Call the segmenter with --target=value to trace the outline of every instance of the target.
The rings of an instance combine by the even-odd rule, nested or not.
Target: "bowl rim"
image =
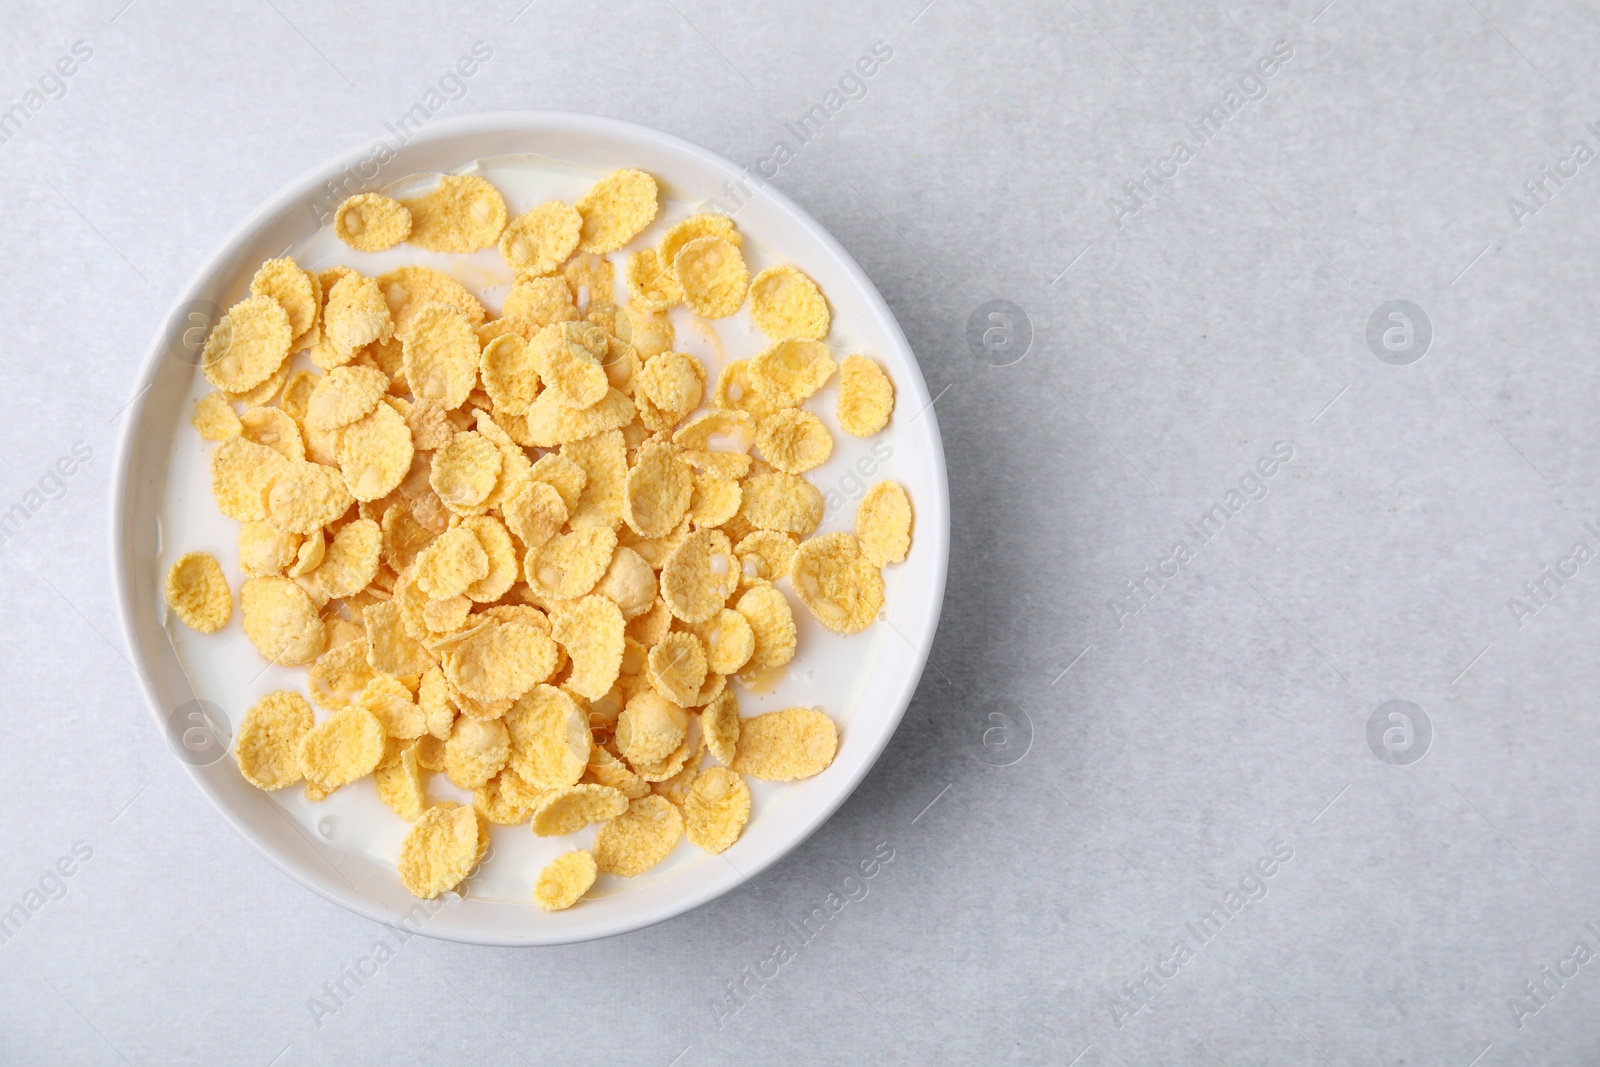
[[[735,889],[793,852],[843,805],[874,766],[898,728],[924,674],[941,613],[947,576],[950,538],[948,474],[936,413],[915,355],[891,309],[864,270],[829,231],[773,184],[762,180],[758,193],[831,253],[878,320],[876,325],[902,353],[915,380],[896,384],[899,394],[919,401],[935,446],[930,457],[936,499],[918,506],[918,545],[936,557],[928,609],[907,639],[922,669],[908,671],[868,752],[847,779],[833,781],[830,795],[811,808],[801,831],[735,871],[737,878],[717,878],[678,897],[665,900],[604,932],[525,936],[499,929],[465,930],[432,923],[408,932],[457,943],[507,947],[551,946],[605,939],[642,929],[689,912]],[[313,166],[266,198],[236,224],[192,273],[162,317],[142,363],[136,395],[125,410],[114,459],[108,535],[119,623],[148,709],[163,733],[166,727],[160,693],[143,664],[147,661],[134,616],[126,532],[130,519],[127,502],[138,429],[151,398],[173,312],[196,299],[230,256],[259,230],[336,179],[371,151],[359,144]],[[600,135],[648,142],[737,180],[750,170],[687,140],[641,124],[574,111],[529,109],[482,112],[434,120],[405,143],[434,142],[509,130]],[[317,895],[363,917],[398,930],[398,924],[352,888],[347,892],[331,880],[318,881],[271,846],[233,811],[193,763],[178,760],[192,782],[234,831],[282,872]]]

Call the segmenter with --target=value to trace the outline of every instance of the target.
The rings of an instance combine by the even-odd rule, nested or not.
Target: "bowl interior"
[[[608,936],[663,920],[713,898],[773,863],[820,825],[869,770],[904,713],[922,670],[939,616],[948,550],[948,493],[935,413],[913,355],[880,295],[846,252],[804,212],[737,166],[681,140],[636,125],[566,113],[516,112],[440,121],[406,142],[362,147],[302,177],[253,214],[197,273],[154,341],[124,429],[112,515],[114,567],[125,632],[153,712],[195,782],[239,832],[296,880],[359,914],[447,939],[498,945],[554,944]],[[829,514],[823,529],[851,529],[855,500],[877,478],[892,477],[907,488],[916,510],[913,552],[905,563],[886,571],[887,600],[884,619],[856,638],[872,649],[847,707],[825,709],[842,725],[839,755],[827,772],[789,787],[753,819],[742,838],[722,856],[700,855],[554,916],[525,904],[468,896],[421,903],[403,889],[389,864],[350,847],[243,780],[227,752],[232,731],[250,701],[226,674],[249,663],[236,615],[215,656],[198,653],[191,634],[167,619],[162,594],[163,563],[189,547],[212,548],[182,518],[185,496],[203,496],[206,482],[188,424],[192,400],[205,387],[197,366],[197,343],[219,313],[242,296],[256,265],[313,239],[332,207],[348,193],[379,188],[412,174],[453,171],[475,160],[531,153],[581,168],[637,167],[656,175],[670,200],[732,213],[741,231],[816,278],[853,347],[883,363],[897,387],[896,411],[869,472],[834,468],[812,482],[824,491]],[[287,673],[255,680],[257,692],[293,683]],[[808,633],[803,630],[795,668],[805,665]],[[497,828],[497,844],[508,831],[527,835],[527,827]]]

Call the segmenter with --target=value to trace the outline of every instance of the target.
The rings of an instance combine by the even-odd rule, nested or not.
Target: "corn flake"
[[[464,595],[458,594],[444,599],[428,599],[422,610],[422,618],[429,636],[435,638],[439,635],[456,635],[466,624],[473,603]],[[429,648],[435,642],[429,642]]]
[[[250,407],[258,407],[270,404],[281,391],[289,376],[290,361],[286,360],[267,380],[256,386],[241,392],[232,392],[221,389],[222,394],[228,401]]]
[[[679,458],[675,448],[670,444],[655,442],[641,446],[634,467],[628,472],[623,500],[623,517],[629,527],[641,537],[662,537],[671,532],[684,517],[692,497],[693,479],[691,471]]]
[[[376,193],[363,193],[349,197],[339,205],[334,214],[335,232],[339,239],[354,249],[365,252],[377,252],[386,250],[407,239],[412,229],[412,217],[408,209],[398,201]]]
[[[519,331],[530,331],[523,335],[529,338],[549,325],[578,320],[579,314],[566,280],[556,277],[525,277],[517,280],[508,293],[502,305],[502,317]]]
[[[357,706],[350,706],[335,712],[328,718],[310,728],[303,737],[299,749],[299,765],[307,780],[330,792],[371,773],[377,766],[385,752],[385,733],[381,724],[371,713]]]
[[[307,370],[299,370],[288,376],[278,403],[283,411],[298,422],[304,422],[309,404],[309,399],[322,375],[316,372]]]
[[[438,271],[424,266],[403,266],[379,276],[377,282],[391,313],[395,336],[403,341],[411,335],[413,323],[424,307],[430,304],[442,304],[465,316],[469,324],[476,329],[486,320],[487,312],[481,303],[457,281]]]
[[[645,782],[652,784],[668,782],[683,771],[692,756],[697,754],[696,744],[687,737],[672,753],[662,760],[652,763],[641,763],[633,766],[638,777]]]
[[[701,771],[697,761],[688,761],[676,774],[662,781],[650,783],[650,791],[667,799],[682,811],[690,790]]]
[[[489,565],[488,573],[482,578],[468,586],[463,595],[475,603],[491,603],[502,598],[516,581],[519,574],[518,558],[510,536],[505,527],[499,520],[489,515],[480,515],[465,519],[462,525],[471,530],[485,551]]]
[[[207,379],[213,386],[230,393],[241,393],[268,381],[282,368],[288,356],[293,335],[288,312],[271,296],[256,295],[237,303],[216,323],[206,341],[202,356],[202,368]]]
[[[444,662],[445,678],[467,696],[483,702],[514,700],[548,679],[557,666],[557,656],[551,636],[542,629],[521,621],[501,623],[491,621],[473,630],[450,651]]]
[[[533,895],[535,902],[547,911],[563,910],[575,904],[593,884],[598,870],[595,860],[589,852],[575,849],[552,860],[540,873],[536,882]]]
[[[390,381],[380,369],[357,366],[343,366],[334,369],[316,381],[307,399],[304,418],[307,424],[318,429],[331,430],[351,424],[371,413],[387,393]]]
[[[529,550],[524,563],[524,580],[535,594],[549,601],[571,600],[589,593],[607,570],[617,544],[616,533],[607,527],[587,527],[582,529],[555,535],[539,547]]]
[[[366,606],[362,613],[367,644],[366,655],[369,664],[373,670],[398,678],[413,678],[424,675],[433,665],[433,659],[422,646],[404,630],[399,604],[393,600]]]
[[[663,797],[647,796],[630,802],[627,811],[601,826],[596,835],[593,852],[596,865],[599,870],[625,877],[634,877],[655,866],[671,852],[683,834],[683,817],[677,808]]]
[[[671,428],[699,404],[704,393],[705,375],[702,365],[693,356],[679,352],[668,351],[655,355],[645,362],[643,371],[637,384],[635,399],[636,404],[640,393],[666,418],[650,428],[660,430]]]
[[[581,219],[581,232],[579,246],[584,252],[602,254],[617,250],[645,229],[655,218],[657,211],[657,184],[654,178],[643,172],[631,169],[621,169],[600,180],[576,203],[575,208]]]
[[[861,555],[871,564],[878,567],[903,561],[908,554],[913,516],[910,501],[903,487],[892,481],[883,481],[876,484],[867,492],[858,506],[856,517],[856,535]]]
[[[893,409],[895,397],[893,384],[879,365],[869,358],[859,355],[851,355],[843,361],[838,395],[837,414],[840,426],[846,432],[858,437],[870,437],[883,429],[888,422]]]
[[[232,597],[220,564],[208,552],[192,551],[181,556],[171,567],[166,578],[165,591],[167,603],[182,622],[199,633],[212,633],[222,628],[232,615]]]
[[[588,766],[591,737],[585,714],[568,694],[550,685],[539,685],[517,700],[504,719],[511,743],[510,766],[530,786],[541,789],[554,789],[576,784]]]
[[[327,599],[351,597],[365,589],[378,574],[382,537],[381,528],[373,520],[359,519],[343,525],[327,546],[320,564],[306,576],[309,583]]]
[[[624,620],[632,620],[650,611],[658,597],[658,582],[654,571],[639,553],[630,547],[619,546],[615,551],[606,572],[594,588],[594,593],[610,600],[619,608]]]
[[[796,649],[797,633],[792,611],[782,592],[769,583],[762,582],[753,585],[742,594],[734,607],[750,624],[754,637],[755,646],[749,664],[759,669],[780,667],[790,662]]]
[[[588,595],[553,617],[552,636],[566,651],[572,662],[572,669],[566,684],[570,691],[587,700],[597,700],[605,696],[618,679],[623,656],[625,620],[619,607],[611,600],[599,595]]]
[[[535,834],[542,837],[559,836],[574,833],[593,823],[602,823],[619,816],[628,810],[629,798],[615,788],[596,784],[578,784],[552,790],[544,794],[532,812],[532,829]]]
[[[291,350],[317,323],[319,308],[319,288],[315,278],[301,268],[290,257],[267,260],[258,269],[250,284],[250,291],[253,296],[267,296],[280,304],[288,316],[291,333]]]
[[[442,801],[426,810],[414,822],[403,840],[398,868],[401,881],[410,892],[423,899],[433,899],[443,892],[455,889],[480,859],[480,844],[486,841],[474,809]]]
[[[593,525],[618,526],[622,521],[622,509],[628,469],[622,431],[612,429],[583,440],[564,444],[559,454],[580,468],[586,474],[582,493],[569,506],[571,524],[575,528]]]
[[[441,667],[433,666],[423,672],[418,684],[417,702],[423,713],[428,735],[442,741],[448,738],[457,711],[449,699],[449,687]]]
[[[817,467],[828,459],[833,449],[833,441],[825,425],[815,414],[798,409],[785,409],[774,413],[761,421],[757,435],[757,446],[768,463],[781,472],[798,475]]]
[[[435,252],[466,253],[495,245],[507,225],[507,208],[501,195],[489,181],[473,175],[444,175],[435,189],[420,197],[401,200],[401,204],[409,211],[413,222],[407,239],[410,244]]]
[[[456,433],[448,445],[438,450],[434,456],[429,477],[429,485],[443,502],[454,509],[470,509],[486,500],[496,485],[502,467],[502,459],[499,449],[475,430]]]
[[[332,646],[316,660],[307,674],[312,702],[325,710],[334,711],[352,705],[376,675],[368,661],[366,648],[363,642],[351,640]]]
[[[822,387],[838,367],[825,344],[813,340],[780,340],[769,346],[750,360],[748,367],[749,378],[755,390],[762,398],[783,407],[796,407]]]
[[[417,310],[409,322],[409,332],[403,339],[403,367],[406,379],[414,395],[420,399],[437,401],[446,410],[458,408],[464,403],[477,382],[480,350],[473,325],[468,317],[452,307],[440,304],[426,304]]]
[[[335,521],[348,511],[354,500],[338,470],[319,464],[301,461],[285,463],[267,491],[267,519],[277,528],[289,533],[310,534]]]
[[[293,561],[283,573],[292,578],[302,578],[308,576],[321,565],[326,556],[327,543],[323,532],[319,530],[301,539]],[[322,595],[315,587],[309,588],[303,582],[301,586],[316,595]],[[295,534],[284,535],[298,539],[302,535]]]
[[[390,309],[376,281],[352,272],[339,279],[329,293],[323,312],[323,342],[312,350],[312,361],[326,371],[349,362],[368,344],[389,340],[393,332],[393,323]]]
[[[604,331],[591,324],[576,322],[552,323],[542,329],[529,344],[530,356],[545,387],[569,407],[578,410],[590,407],[605,397],[611,386],[602,365],[609,350]]]
[[[418,739],[414,745],[419,769],[430,772],[442,772],[444,768],[444,752],[445,740],[430,733]]]
[[[251,784],[262,790],[275,790],[296,784],[303,779],[298,756],[300,744],[314,722],[313,711],[301,695],[291,691],[279,691],[267,695],[250,708],[242,722],[235,747],[235,757],[242,774]]]
[[[567,520],[567,510],[556,487],[547,483],[529,480],[505,505],[503,511],[507,527],[529,551],[539,548],[560,530]]]
[[[577,248],[583,219],[575,209],[562,201],[551,201],[541,204],[510,222],[499,239],[499,249],[506,262],[515,273],[522,275],[547,275],[553,273]]]
[[[797,548],[790,575],[791,584],[817,620],[829,629],[842,634],[856,633],[873,622],[884,603],[884,584],[879,568],[862,556],[855,536],[847,533],[834,533],[808,539]]]
[[[458,526],[441,535],[418,554],[416,562],[416,584],[430,599],[443,600],[461,595],[469,586],[487,576],[489,572],[488,556],[481,544],[468,527]]]
[[[667,601],[656,597],[656,602],[646,613],[627,621],[627,635],[645,647],[650,648],[665,635],[672,625],[672,608],[667,607]]]
[[[426,725],[424,715],[412,698],[411,691],[397,679],[386,675],[376,675],[367,684],[353,703],[370,713],[379,721],[388,737],[403,740],[413,740],[425,733]]]
[[[706,706],[701,715],[701,729],[705,746],[718,761],[725,765],[731,764],[735,756],[740,734],[741,719],[736,699],[731,690],[725,690]]]
[[[404,419],[412,435],[414,450],[434,451],[447,445],[456,431],[444,406],[435,400],[415,399]]]
[[[758,529],[807,535],[816,529],[822,518],[823,500],[822,493],[800,476],[779,472],[753,474],[743,482],[740,514]]]
[[[524,819],[547,791],[533,787],[521,778],[511,767],[507,766],[489,783],[498,790],[505,802],[521,809]]]
[[[744,412],[753,421],[763,418],[786,405],[776,396],[769,395],[760,381],[751,376],[749,360],[734,360],[725,364],[719,373],[713,392],[713,401],[718,409]]]
[[[380,500],[398,487],[410,469],[415,452],[409,427],[404,417],[386,403],[380,402],[368,414],[340,430],[336,456],[345,487],[358,500],[371,501]]]
[[[506,333],[491,340],[483,348],[480,360],[480,373],[485,390],[494,404],[497,413],[510,416],[522,415],[541,389],[542,384],[526,342],[519,333]]]
[[[736,610],[725,608],[695,630],[705,644],[708,669],[714,673],[724,675],[733,674],[742,669],[755,653],[755,634],[748,620]]]
[[[526,820],[530,813],[529,805],[518,802],[517,786],[513,785],[509,796],[504,788],[507,781],[520,782],[513,772],[503,768],[499,773],[474,790],[473,805],[489,823],[496,825],[516,825]]]
[[[646,248],[632,254],[626,262],[625,277],[634,305],[647,312],[663,312],[682,300],[683,294],[671,267],[661,259],[654,248]]]
[[[445,771],[452,784],[467,790],[478,789],[501,771],[509,757],[510,743],[506,726],[499,720],[462,717],[457,719],[445,744]]]
[[[310,662],[323,650],[326,636],[316,607],[304,590],[287,578],[270,577],[248,579],[242,587],[240,601],[244,632],[261,654],[273,664],[296,667]]]
[[[659,261],[669,270],[681,248],[691,241],[703,237],[721,237],[737,247],[742,246],[742,236],[738,233],[729,217],[718,214],[700,214],[683,219],[669,228],[663,236],[658,247]]]
[[[778,531],[756,530],[739,541],[735,546],[735,552],[740,562],[742,584],[757,581],[775,582],[788,576],[797,544],[792,536]]]
[[[580,251],[571,258],[562,270],[562,276],[576,305],[586,312],[591,303],[609,304],[614,302],[615,290],[615,269],[608,257]]]
[[[383,535],[383,558],[385,563],[398,573],[410,569],[418,552],[433,540],[436,533],[417,519],[413,505],[407,502],[400,502],[385,510],[381,524]]]
[[[328,431],[320,430],[302,424],[301,428],[305,443],[307,460],[331,467],[338,467],[338,446],[345,428]]]
[[[246,440],[271,448],[290,461],[300,461],[305,459],[305,446],[299,427],[290,416],[277,408],[250,407],[240,417],[240,436]]]
[[[225,396],[217,391],[196,400],[191,424],[204,441],[220,442],[239,434],[242,427],[239,417]]]
[[[651,786],[637,775],[616,755],[606,747],[595,744],[583,779],[589,782],[615,788],[630,800],[650,794]]]
[[[689,789],[683,805],[686,833],[691,842],[710,853],[721,853],[737,840],[748,820],[751,810],[751,792],[738,773],[726,767],[712,767],[700,774]]]
[[[796,707],[742,719],[735,758],[731,765],[732,771],[767,781],[790,781],[815,775],[830,765],[837,750],[837,730],[829,716],[810,708]]]
[[[374,781],[379,798],[397,814],[408,821],[415,821],[428,807],[424,769],[419,762],[418,745],[413,743],[401,748],[396,759],[381,765],[374,773]]]
[[[737,481],[714,474],[697,471],[694,475],[693,490],[689,507],[690,520],[696,528],[708,528],[722,525],[738,513],[742,497],[742,491]]]
[[[648,679],[658,693],[670,701],[681,706],[693,705],[706,679],[707,667],[705,650],[700,640],[692,633],[674,631],[667,634],[648,651]]]
[[[650,313],[640,308],[629,307],[626,316],[629,335],[627,339],[641,360],[672,348],[675,338],[675,331],[672,323],[665,313]],[[670,262],[664,258],[662,262]]]
[[[704,622],[717,614],[738,586],[740,573],[728,536],[719,530],[704,529],[692,532],[667,557],[662,566],[660,584],[663,597],[676,617],[690,623]]]
[[[280,531],[268,523],[260,520],[243,523],[240,527],[238,542],[241,568],[248,577],[265,577],[281,575],[295,563],[301,544],[301,536]]]
[[[749,281],[749,273],[738,247],[723,237],[707,236],[693,239],[679,249],[673,262],[673,268],[684,294],[684,301],[691,311],[705,318],[717,319],[733,315],[743,305]]]
[[[636,770],[668,758],[686,741],[687,715],[684,709],[657,692],[646,690],[630,699],[616,721],[615,736],[620,752]]]
[[[749,292],[752,320],[772,340],[799,339],[821,340],[829,331],[830,317],[826,301],[814,281],[793,266],[781,265],[768,268],[759,273],[751,283]]]
[[[571,409],[552,389],[542,392],[529,406],[525,417],[523,438],[518,442],[531,447],[550,448],[591,437],[604,432],[623,428],[634,420],[635,406],[629,398],[614,388],[610,388],[602,399],[591,406],[580,410]]]

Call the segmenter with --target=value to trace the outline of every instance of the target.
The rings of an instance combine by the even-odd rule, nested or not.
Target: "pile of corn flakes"
[[[565,836],[597,824],[591,849],[565,852],[539,874],[533,900],[551,911],[577,903],[602,871],[631,878],[661,862],[683,838],[714,854],[737,841],[752,811],[746,777],[787,782],[822,772],[837,752],[837,728],[824,712],[799,707],[742,718],[730,677],[746,687],[769,686],[796,654],[796,626],[784,580],[821,624],[842,635],[864,630],[883,608],[882,567],[907,558],[912,505],[900,485],[880,481],[860,502],[855,533],[817,535],[824,497],[804,476],[832,454],[831,432],[804,404],[838,372],[838,425],[860,438],[882,431],[894,407],[894,387],[878,363],[858,354],[837,362],[826,343],[830,308],[814,281],[791,265],[749,274],[732,220],[712,213],[685,218],[624,261],[627,302],[618,307],[613,254],[647,230],[659,210],[654,177],[620,169],[572,204],[552,200],[512,219],[498,189],[479,176],[444,176],[428,194],[402,201],[367,192],[344,201],[333,218],[337,235],[354,250],[381,251],[403,242],[434,252],[466,253],[497,246],[516,278],[498,317],[452,277],[422,265],[370,277],[340,265],[314,274],[287,258],[268,260],[208,337],[201,367],[215,391],[198,401],[192,425],[215,446],[210,469],[217,508],[238,522],[243,632],[272,664],[307,667],[309,695],[274,691],[246,713],[234,752],[243,777],[265,791],[301,784],[313,802],[370,774],[383,801],[410,824],[397,865],[403,885],[422,898],[457,889],[488,850],[488,826],[528,823],[539,836]],[[712,383],[696,357],[677,351],[668,311],[680,303],[706,320],[731,316],[746,304],[771,343],[754,358],[728,363]],[[188,627],[211,634],[232,617],[233,595],[215,558],[192,551],[173,564],[165,584],[169,606]],[[474,796],[470,806],[428,797],[433,773]]]

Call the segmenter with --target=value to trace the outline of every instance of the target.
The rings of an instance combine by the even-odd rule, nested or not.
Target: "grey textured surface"
[[[413,10],[272,0],[221,7],[107,0],[8,11],[2,106],[23,97],[81,39],[94,53],[0,148],[7,254],[1,262],[0,505],[43,503],[0,551],[5,647],[0,766],[0,909],[51,894],[0,947],[0,1059],[7,1063],[901,1063],[1578,1064],[1600,1058],[1600,924],[1594,568],[1572,558],[1600,550],[1595,391],[1596,161],[1518,220],[1507,201],[1580,142],[1600,151],[1596,21],[1587,5],[1468,0],[1391,7],[1366,0],[1181,4],[903,2],[741,6],[686,0],[442,4]],[[186,276],[248,209],[316,161],[382,135],[478,39],[495,55],[440,114],[535,106],[592,111],[658,126],[755,167],[792,141],[775,180],[856,255],[902,320],[938,401],[953,487],[954,540],[945,620],[915,703],[877,768],[834,819],[782,864],[716,903],[647,931],[583,947],[505,952],[412,939],[320,1021],[308,1004],[387,933],[298,888],[237,839],[188,782],[139,698],[118,637],[106,552],[106,505],[118,417],[149,339]],[[1421,361],[1393,366],[1367,346],[1367,319],[1393,298],[1420,305],[1434,334]],[[879,41],[893,55],[806,145],[784,131]],[[968,316],[988,299],[1023,308],[1033,337],[1025,357],[968,346]],[[1282,40],[1293,56],[1205,144],[1187,130]],[[1294,448],[1213,537],[1188,531],[1278,443]],[[894,853],[803,946],[792,930],[880,846]],[[1421,708],[1433,736],[1392,726],[1390,763],[1368,744],[1368,719],[1396,698]],[[1193,156],[1137,205],[1120,190],[1182,138]],[[57,491],[46,472],[79,441],[93,454]],[[1522,589],[1548,566],[1578,573],[1535,601]],[[76,846],[93,856],[58,884],[46,873]],[[773,945],[785,937],[799,950],[772,974]]]

